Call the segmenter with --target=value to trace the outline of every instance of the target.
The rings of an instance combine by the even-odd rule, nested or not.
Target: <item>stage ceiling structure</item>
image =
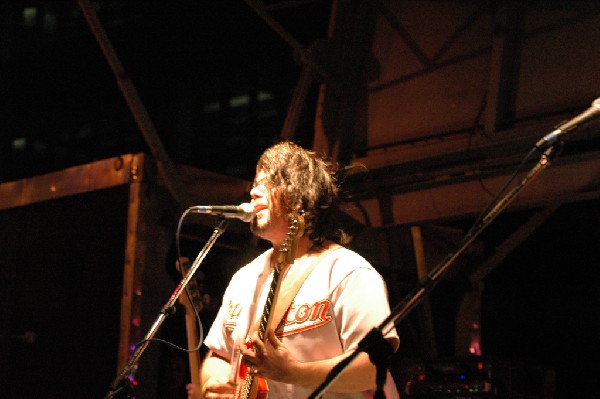
[[[599,22],[600,6],[597,2],[539,1],[522,2],[509,0],[488,2],[458,0],[440,1],[332,1],[328,35],[306,46],[301,45],[269,11],[283,7],[296,7],[296,2],[246,0],[246,4],[291,48],[302,67],[280,138],[294,140],[299,114],[303,113],[311,85],[319,85],[313,149],[326,153],[350,167],[344,211],[360,224],[372,228],[418,225],[476,218],[505,185],[533,146],[559,124],[590,108],[600,92]],[[530,210],[534,216],[518,227],[496,256],[502,258],[534,231],[562,204],[597,199],[600,195],[600,129],[597,121],[592,120],[569,133],[561,150],[550,161],[550,166],[537,176],[511,203],[508,210]],[[541,155],[538,151],[523,165],[512,184],[523,178]],[[480,281],[487,272],[479,270],[473,281]],[[488,262],[488,273],[497,262]]]
[[[496,3],[469,1],[404,1],[346,2],[334,2],[326,56],[323,64],[333,71],[323,83],[316,122],[315,149],[325,149],[340,159],[361,166],[349,180],[354,200],[347,209],[358,220],[370,226],[408,225],[478,214],[484,209],[535,143],[560,123],[589,108],[600,92],[600,59],[599,38],[600,7],[599,3],[554,1],[536,2],[501,1]],[[599,125],[593,122],[581,126],[566,138],[562,153],[552,160],[551,166],[514,201],[512,208],[540,208],[598,197],[600,172]]]
[[[307,116],[314,120],[313,148],[353,166],[347,182],[349,199],[344,210],[358,222],[368,227],[408,225],[472,217],[485,208],[536,141],[551,131],[557,123],[571,118],[589,107],[600,93],[598,45],[600,6],[597,1],[470,1],[466,0],[362,1],[330,1],[329,30],[311,43],[301,43],[277,17],[280,10],[313,5],[321,12],[323,2],[311,1],[245,0],[247,11],[265,23],[290,49],[301,69],[279,138],[295,140],[299,135],[298,120],[310,112],[311,88],[318,87],[316,114]],[[563,203],[598,197],[598,124],[591,122],[568,135],[564,149],[543,174],[514,201],[513,208],[539,208],[551,203]],[[93,1],[77,0],[78,4],[110,67],[129,108],[171,194],[183,205],[191,203],[181,186],[170,155],[152,122],[153,114],[145,109],[142,99],[95,15]],[[306,27],[317,22],[302,14]]]
[[[280,138],[294,140],[300,113],[305,112],[311,85],[319,84],[313,148],[352,166],[347,183],[349,198],[344,211],[366,227],[409,225],[476,216],[489,204],[537,141],[553,130],[556,125],[572,118],[589,108],[600,92],[600,59],[598,50],[600,6],[597,2],[539,1],[522,2],[509,0],[488,2],[458,0],[440,1],[332,1],[328,35],[304,46],[271,15],[272,10],[296,7],[300,2],[246,0],[246,4],[290,47],[302,67]],[[512,209],[537,209],[599,197],[600,157],[598,124],[592,121],[570,133],[560,154],[551,160],[551,165],[511,205]],[[144,135],[163,169],[170,163],[159,141]],[[170,172],[166,184],[176,184],[177,177]],[[534,156],[521,171],[526,171],[537,160]]]
[[[347,199],[342,208],[356,223],[369,228],[418,225],[476,218],[513,176],[515,185],[541,157],[538,150],[514,173],[538,141],[560,124],[590,108],[600,92],[600,59],[598,50],[600,6],[597,2],[539,1],[522,2],[510,0],[495,2],[461,1],[331,1],[328,35],[306,46],[297,41],[270,12],[307,3],[248,0],[244,1],[291,49],[302,67],[279,139],[294,139],[301,113],[305,111],[311,85],[319,84],[313,149],[327,154],[349,167],[350,173],[346,181]],[[546,168],[509,204],[508,210],[532,210],[535,216],[517,228],[502,248],[505,256],[548,218],[562,204],[597,199],[600,195],[600,128],[594,120],[571,131]],[[119,82],[123,92],[134,100],[128,101],[169,189],[180,204],[190,203],[178,181],[177,173],[148,120],[127,82]],[[118,79],[122,74],[102,42],[101,25],[94,23],[91,8],[86,17]],[[78,0],[84,14],[89,2]],[[486,275],[482,271],[475,279],[479,281]]]

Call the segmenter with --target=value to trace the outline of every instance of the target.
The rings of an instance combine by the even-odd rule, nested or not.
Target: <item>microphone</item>
[[[250,222],[254,215],[254,208],[251,204],[247,203],[243,203],[238,206],[224,205],[226,206],[193,206],[189,208],[193,213],[209,214],[218,215],[227,218],[237,218],[245,222]]]
[[[551,132],[538,141],[535,146],[538,150],[554,144],[564,135],[577,127],[581,124],[585,123],[599,116],[600,116],[600,98],[597,98],[588,109],[577,116],[567,121],[562,123]]]

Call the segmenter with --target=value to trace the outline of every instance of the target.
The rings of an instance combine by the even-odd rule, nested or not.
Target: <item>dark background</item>
[[[108,0],[94,2],[98,15],[128,75],[133,81],[173,161],[251,180],[257,156],[279,136],[300,69],[296,53],[242,1],[142,1]],[[118,331],[105,326],[117,326],[122,275],[126,193],[108,191],[2,212],[3,241],[2,280],[2,320],[8,321],[0,361],[0,384],[7,397],[85,397],[91,392],[104,393],[115,372]],[[0,3],[0,183],[21,179],[126,153],[149,150],[125,103],[114,76],[74,1],[6,1]],[[533,371],[517,382],[521,397],[538,397],[542,378],[534,370],[556,371],[556,398],[596,395],[598,300],[595,269],[600,262],[598,251],[600,215],[597,200],[565,205],[510,255],[485,281],[482,318],[482,343],[485,356],[509,362],[517,371]],[[454,353],[454,318],[462,294],[469,289],[465,276],[460,275],[439,285],[431,297],[440,357],[451,357]],[[305,47],[326,35],[330,3],[323,0],[269,10]],[[486,254],[490,254],[531,212],[501,216],[493,230],[483,236]],[[416,319],[412,318],[399,327],[404,342],[398,358],[422,356]],[[387,270],[374,263],[385,275],[394,298],[402,298],[414,281],[414,271]],[[313,88],[298,130],[297,142],[311,146],[316,94]],[[82,202],[103,210],[93,216],[75,211]],[[35,347],[20,338],[24,330],[38,333]],[[165,334],[180,339],[182,330],[167,324]],[[450,227],[468,228],[470,219],[447,223]],[[173,368],[164,365],[163,374],[173,376]],[[113,229],[93,229],[101,221]],[[68,297],[75,287],[77,306]],[[221,287],[227,276],[219,276],[219,282],[211,287]],[[161,386],[162,392],[169,392],[172,386]],[[104,298],[102,303],[87,298]],[[105,264],[115,266],[108,273]]]
[[[299,73],[299,67],[292,49],[244,2],[182,0],[173,2],[108,0],[93,2],[98,16],[127,74],[133,81],[167,151],[175,161],[230,175],[251,178],[257,157],[279,135]],[[121,154],[147,150],[145,142],[125,102],[112,72],[75,1],[4,1],[1,6],[0,116],[0,182],[14,180]],[[330,2],[319,1],[269,11],[304,46],[326,35]],[[313,112],[307,110],[300,125],[298,141],[311,145]]]

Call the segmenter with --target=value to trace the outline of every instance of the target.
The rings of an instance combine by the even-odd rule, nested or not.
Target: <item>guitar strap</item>
[[[316,266],[320,262],[330,253],[337,249],[342,248],[339,244],[332,244],[309,262],[304,262],[290,267],[282,282],[278,297],[276,298],[275,307],[272,311],[272,320],[276,322],[275,326],[278,326],[299,290],[308,276]],[[251,336],[254,332],[258,330],[260,323],[260,319],[248,330],[248,336]]]

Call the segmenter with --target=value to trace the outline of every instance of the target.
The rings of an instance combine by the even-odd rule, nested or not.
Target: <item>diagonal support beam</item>
[[[267,12],[266,8],[260,0],[244,0],[248,6],[254,10],[263,20],[270,27],[288,44],[299,57],[303,63],[308,63],[322,77],[326,79],[328,75],[326,71],[314,58],[311,53],[307,50],[280,24]]]
[[[443,44],[436,52],[432,58],[433,62],[437,63],[441,58],[450,48],[464,32],[474,25],[476,21],[480,19],[487,11],[489,7],[485,2],[467,18],[452,34]]]
[[[293,140],[307,97],[314,79],[314,70],[311,65],[305,64],[302,68],[291,102],[289,106],[288,110],[280,136],[280,140]]]
[[[522,225],[508,238],[497,247],[495,251],[477,270],[473,272],[469,278],[472,286],[477,287],[481,284],[482,280],[498,266],[521,244],[549,218],[558,209],[559,205],[555,204],[546,207],[535,214]]]
[[[508,128],[513,124],[516,112],[516,104],[519,81],[519,72],[524,35],[524,26],[527,7],[525,3],[519,0],[504,0],[499,2],[495,18],[494,35],[490,65],[490,79],[486,103],[487,107],[483,115],[485,130],[488,134]]]
[[[295,134],[299,119],[301,115],[311,86],[317,74],[324,80],[328,77],[326,70],[315,59],[310,49],[306,49],[269,14],[265,6],[261,1],[253,0],[245,0],[246,4],[256,12],[293,50],[298,56],[302,65],[302,70],[296,86],[280,136],[280,140],[292,140]]]
[[[418,44],[410,34],[391,11],[385,6],[381,0],[374,1],[374,3],[377,10],[388,22],[392,28],[396,31],[413,53],[419,60],[424,67],[428,68],[434,65],[432,61],[419,46]]]
[[[119,87],[147,144],[156,163],[157,169],[173,199],[182,207],[187,207],[191,205],[191,201],[187,196],[177,172],[159,137],[156,129],[131,79],[126,72],[108,38],[92,6],[88,0],[77,0],[79,6],[107,61],[117,81]]]

